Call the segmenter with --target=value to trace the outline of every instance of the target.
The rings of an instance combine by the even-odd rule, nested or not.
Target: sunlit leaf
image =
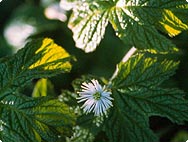
[[[165,33],[169,33],[167,34],[172,37],[173,36],[175,36],[181,33],[182,29],[186,29],[184,30],[188,29],[188,23],[186,24],[182,22],[179,18],[175,16],[173,12],[169,10],[164,10],[163,16],[164,15],[162,20],[159,23],[162,31],[167,32]]]
[[[173,122],[181,124],[188,120],[188,101],[184,97],[185,93],[179,89],[173,88],[170,89],[161,87],[161,84],[171,76],[173,75],[179,63],[171,60],[161,60],[153,56],[146,55],[147,52],[138,52],[126,62],[121,62],[118,67],[117,75],[113,78],[111,82],[112,88],[112,92],[114,99],[114,105],[109,115],[109,118],[105,120],[104,130],[108,136],[110,141],[115,142],[124,141],[133,142],[137,141],[142,142],[156,142],[157,138],[156,137],[149,127],[149,116],[159,116],[166,117]],[[156,54],[153,51],[152,54]]]
[[[1,58],[0,65],[0,95],[6,92],[7,91],[11,91],[8,89],[14,90],[25,85],[27,83],[33,79],[37,78],[48,77],[56,75],[56,74],[70,71],[71,67],[70,61],[71,59],[70,55],[61,47],[55,44],[52,39],[47,38],[45,39],[34,40],[27,44],[26,44],[25,48],[24,48],[20,50],[13,56],[8,58],[2,59]]]
[[[157,31],[160,30],[166,33],[170,36],[174,36],[177,35],[183,31],[188,29],[187,20],[188,3],[184,0],[173,1],[169,0],[165,1],[144,0],[131,0],[123,1],[125,0],[93,1],[89,0],[83,1],[74,2],[77,4],[73,9],[73,13],[70,19],[69,23],[69,27],[73,32],[73,36],[77,47],[82,49],[86,52],[90,52],[96,49],[97,46],[100,42],[105,32],[105,29],[109,21],[110,22],[115,31],[117,36],[126,44],[134,45],[137,48],[153,48],[159,51],[174,50],[175,45],[164,36]]]
[[[55,44],[52,39],[45,38],[44,40],[42,39],[34,40],[27,44],[24,48],[20,50],[14,55],[10,57],[4,58],[0,60],[0,126],[1,130],[0,135],[0,139],[4,142],[22,142],[26,141],[35,142],[42,142],[40,141],[52,142],[57,141],[59,137],[66,136],[70,136],[71,132],[71,128],[75,122],[75,117],[73,113],[67,105],[61,102],[57,99],[51,99],[47,97],[40,97],[43,96],[47,96],[50,84],[44,79],[36,85],[34,93],[35,98],[27,97],[19,93],[19,89],[20,89],[33,79],[53,76],[57,74],[70,71],[71,67],[70,61],[71,59],[70,55],[61,47]]]
[[[89,7],[90,5],[86,3],[80,3],[81,5],[78,4],[78,5],[74,11],[74,12],[69,22],[69,28],[73,30],[74,32],[74,33],[73,37],[76,42],[76,46],[79,48],[83,49],[86,52],[90,52],[94,51],[97,46],[100,42],[103,37],[105,32],[105,28],[107,25],[107,16],[108,16],[107,12],[103,11],[97,11],[93,12]]]
[[[60,62],[60,60],[65,59],[71,56],[61,47],[54,43],[52,39],[49,39],[47,38],[43,40],[42,43],[41,47],[35,51],[35,54],[42,55],[40,58],[31,65],[30,64],[29,69],[34,69],[39,67],[43,67],[44,70],[52,70],[63,69],[61,70],[69,69],[71,68],[71,64],[68,62]]]

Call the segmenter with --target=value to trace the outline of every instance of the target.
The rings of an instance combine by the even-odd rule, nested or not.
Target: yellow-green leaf
[[[35,54],[42,54],[41,58],[39,59],[29,67],[29,69],[38,68],[36,67],[43,66],[43,69],[48,70],[58,69],[71,68],[71,66],[70,62],[59,62],[55,64],[53,63],[56,62],[58,60],[64,59],[71,56],[60,46],[59,46],[52,41],[54,40],[47,38],[45,38],[42,42],[42,43],[41,47],[37,50],[36,49]]]
[[[54,43],[52,39],[46,38],[45,39],[41,39],[33,40],[27,44],[26,45],[25,47],[20,50],[14,55],[11,57],[1,60],[0,65],[0,95],[21,87],[33,79],[38,78],[44,78],[53,76],[60,73],[68,72],[70,71],[72,66],[70,62],[72,58],[62,47]]]
[[[53,84],[50,82],[51,81],[45,78],[43,78],[39,80],[36,84],[32,94],[32,97],[36,97],[49,96],[54,96],[55,94]]]

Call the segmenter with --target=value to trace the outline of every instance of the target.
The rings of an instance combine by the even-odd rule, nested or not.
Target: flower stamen
[[[101,97],[101,93],[97,92],[94,94],[93,95],[93,96],[95,100],[99,100]]]

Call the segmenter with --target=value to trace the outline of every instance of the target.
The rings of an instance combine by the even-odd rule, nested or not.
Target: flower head
[[[81,92],[78,92],[80,96],[80,97],[77,98],[79,103],[81,102],[85,102],[84,103],[82,107],[84,111],[84,112],[88,113],[92,111],[93,111],[95,115],[99,115],[106,112],[106,110],[112,106],[113,106],[111,101],[114,98],[110,97],[111,92],[107,91],[106,87],[104,86],[102,87],[97,80],[93,79],[92,79],[90,83],[83,82],[81,86],[82,90]]]

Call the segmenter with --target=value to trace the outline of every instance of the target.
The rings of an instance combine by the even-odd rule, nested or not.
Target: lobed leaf
[[[171,88],[173,89],[166,89],[158,87],[132,87],[126,88],[126,86],[124,90],[118,90],[117,92],[123,96],[124,96],[124,101],[129,104],[129,107],[134,109],[135,110],[141,112],[143,115],[148,116],[152,116],[156,115],[159,116],[166,117],[171,120],[171,121],[176,123],[183,124],[183,122],[188,120],[188,102],[183,96],[186,94],[182,91],[177,89]]]
[[[71,59],[70,55],[61,47],[54,43],[52,39],[46,38],[44,39],[34,40],[26,45],[23,49],[19,50],[14,56],[10,57],[7,59],[2,59],[0,62],[0,95],[4,94],[7,92],[15,91],[16,89],[21,87],[23,86],[33,79],[37,78],[48,77],[56,75],[56,74],[70,71],[71,67],[70,61]]]
[[[1,121],[4,122],[2,126],[1,136],[1,140],[4,142],[10,142],[8,141],[14,142],[23,141],[40,142],[43,140],[51,142],[57,141],[58,137],[62,135],[62,134],[66,135],[70,135],[71,129],[74,123],[75,119],[73,112],[71,112],[68,106],[58,100],[52,99],[46,98],[48,97],[42,98],[37,98],[37,99],[12,95],[9,95],[1,101],[0,107],[1,109]]]
[[[47,91],[47,87],[49,84],[49,82],[47,86],[39,84],[35,87],[34,96],[39,98],[35,98],[25,97],[17,91],[24,86],[33,79],[37,78],[48,77],[56,75],[56,74],[70,71],[71,67],[70,61],[72,59],[68,53],[61,47],[54,43],[52,39],[46,38],[42,39],[34,40],[27,44],[23,49],[19,50],[16,54],[11,57],[4,58],[0,60],[0,126],[1,130],[0,135],[0,139],[4,142],[25,142],[23,141],[38,142],[45,141],[52,142],[57,141],[59,137],[66,136],[70,136],[71,128],[74,124],[75,120],[74,112],[70,111],[69,107],[65,104],[56,99],[51,99],[47,97],[39,97],[42,96],[46,96],[48,92]],[[46,83],[45,82],[44,78],[42,83]],[[42,90],[42,94],[38,93]]]
[[[117,0],[101,1],[97,0],[93,1],[89,0],[83,1],[81,0],[76,2],[75,1],[76,5],[73,9],[73,13],[70,19],[68,27],[73,31],[73,37],[76,43],[77,47],[82,49],[86,52],[90,52],[95,50],[97,46],[100,42],[104,35],[106,26],[110,22],[116,33],[119,38],[122,39],[125,44],[129,44],[138,48],[145,49],[145,48],[149,49],[153,48],[158,51],[167,51],[165,50],[173,51],[175,47],[173,43],[164,36],[157,31],[160,30],[166,33],[170,36],[174,36],[177,35],[183,31],[188,29],[187,20],[188,3],[184,0],[174,1],[168,0],[164,1],[144,0],[129,0],[125,1],[121,0]]]
[[[148,87],[152,88],[151,87],[160,85],[162,82],[166,80],[175,73],[175,69],[177,69],[178,62],[175,62],[171,60],[168,60],[158,61],[157,58],[153,57],[148,57],[143,53],[138,53],[137,55],[133,57],[125,63],[121,62],[118,66],[118,73],[115,79],[112,81],[114,85],[115,86],[119,89],[126,87],[133,87],[135,86]]]
[[[136,110],[135,112],[134,108],[129,107],[129,102],[124,100],[124,95],[119,93],[115,91],[113,91],[114,101],[114,105],[108,117],[109,118],[105,120],[103,128],[106,133],[108,137],[110,142],[138,142],[136,141],[143,142],[156,142],[157,140],[157,138],[149,127],[148,119],[149,118],[138,111],[140,110]]]
[[[117,74],[111,81],[113,96],[114,100],[113,107],[109,115],[109,117],[105,122],[103,128],[108,136],[110,141],[117,142],[121,141],[124,142],[133,142],[137,141],[142,142],[156,142],[157,138],[156,137],[149,127],[148,120],[150,116],[159,116],[166,117],[173,122],[181,124],[188,120],[188,101],[184,97],[184,92],[180,90],[173,88],[169,89],[160,87],[163,82],[173,75],[177,67],[178,63],[171,60],[161,60],[154,56],[148,56],[143,52],[139,52],[125,62],[121,62],[118,66]]]

